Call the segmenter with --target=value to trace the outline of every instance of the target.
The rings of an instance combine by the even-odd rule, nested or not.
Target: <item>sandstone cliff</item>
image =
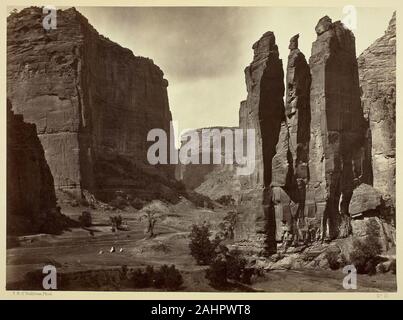
[[[200,128],[189,131],[184,134],[185,136],[181,137],[182,147],[187,144],[187,139],[191,139],[191,136],[197,137],[197,140],[192,140],[194,144],[194,150],[197,151],[196,156],[199,164],[185,164],[179,163],[176,168],[176,178],[184,183],[187,189],[196,191],[215,200],[224,195],[232,195],[234,190],[231,187],[236,176],[234,174],[234,164],[225,164],[225,150],[227,142],[233,153],[233,146],[234,140],[233,127],[209,127],[207,128]],[[221,161],[217,163],[218,158],[215,162],[212,154],[221,155]],[[203,158],[208,160],[209,163],[202,164]],[[228,176],[227,180],[228,184],[224,183],[224,176]],[[203,138],[203,131],[205,136]],[[215,132],[218,134],[213,134]]]
[[[283,103],[284,90],[282,61],[279,57],[278,49],[273,32],[266,32],[253,46],[254,54],[253,61],[245,70],[246,85],[248,94],[246,101],[241,103],[240,118],[240,129],[255,129],[256,152],[255,167],[254,173],[247,177],[241,177],[242,194],[239,207],[239,220],[236,227],[235,240],[242,246],[256,252],[272,252],[276,251],[275,234],[275,221],[274,210],[271,200],[271,186],[273,175],[272,166],[273,158],[276,153],[276,146],[279,141],[280,131],[284,131],[285,116],[284,101]]]
[[[307,198],[316,204],[316,216],[322,220],[323,236],[331,238],[348,235],[348,206],[354,186],[368,179],[368,162],[365,158],[365,123],[360,103],[360,97],[358,71],[355,49],[355,39],[353,33],[347,29],[338,21],[334,23],[326,15],[318,23],[315,29],[317,38],[312,47],[312,54],[309,61],[312,78],[310,94],[311,116],[311,132],[309,154],[309,167],[310,177],[307,192]]]
[[[231,152],[234,152],[235,139],[234,132],[235,127],[209,127],[196,129],[192,131],[198,138],[199,144],[194,146],[197,151],[197,157],[200,164],[191,164],[185,165],[180,163],[176,168],[176,175],[177,179],[183,182],[187,189],[195,191],[200,194],[208,197],[213,200],[218,200],[224,197],[231,198],[234,202],[238,200],[240,188],[239,178],[236,173],[237,165],[234,158],[232,164],[225,164],[225,151],[226,147],[231,149]],[[220,163],[213,163],[213,153],[222,155]],[[203,154],[203,150],[205,154],[204,158],[211,160],[209,164],[202,164]],[[206,135],[203,141],[203,131],[212,133],[208,140]],[[185,143],[185,137],[183,137],[182,147]],[[214,130],[220,134],[213,135]]]
[[[369,152],[372,156],[373,186],[383,193],[384,198],[391,198],[395,204],[396,161],[395,157],[396,141],[396,121],[395,117],[396,111],[396,13],[394,13],[385,34],[377,40],[359,56],[358,61],[359,74],[361,93],[361,102],[364,115],[368,123],[368,146]]]
[[[48,232],[52,233],[59,232],[65,225],[67,221],[59,212],[56,207],[56,199],[54,185],[52,176],[44,156],[44,151],[40,141],[37,136],[35,125],[24,122],[23,116],[14,114],[12,108],[10,101],[7,101],[7,235],[22,234],[40,232]]]
[[[36,124],[38,134],[45,151],[45,156],[54,179],[56,188],[73,191],[80,196],[83,190],[88,190],[102,200],[110,199],[116,190],[123,190],[136,195],[140,193],[163,193],[161,184],[155,185],[152,175],[163,181],[174,178],[173,168],[167,165],[157,169],[148,164],[146,157],[149,144],[146,139],[148,131],[153,128],[160,128],[169,132],[171,116],[168,103],[167,90],[168,82],[163,77],[163,72],[150,59],[136,56],[129,50],[122,47],[99,34],[75,8],[57,11],[57,29],[46,31],[42,25],[43,14],[40,8],[32,7],[10,15],[7,21],[7,92],[12,102],[15,112],[23,114],[27,122]]]
[[[313,43],[309,66],[298,48],[298,35],[291,37],[287,67],[285,108],[282,101],[284,91],[282,67],[273,33],[267,32],[254,46],[254,60],[245,71],[248,96],[246,101],[241,102],[240,113],[240,127],[256,129],[256,170],[249,178],[241,178],[241,193],[238,222],[235,234],[237,246],[251,251],[269,253],[276,251],[276,242],[282,239],[282,222],[286,224],[297,246],[301,228],[309,231],[311,241],[344,237],[352,233],[349,208],[354,189],[361,185],[376,195],[378,191],[370,186],[374,180],[375,187],[388,194],[394,189],[394,162],[395,54],[394,17],[385,35],[366,51],[359,59],[363,93],[363,106],[361,106],[359,77],[354,35],[338,21],[333,23],[326,15],[318,23],[315,29],[318,39]],[[359,191],[355,192],[351,211],[357,216],[367,212],[376,212],[386,218],[391,212],[383,199],[372,197],[368,200]],[[369,145],[371,131],[384,132],[375,144]],[[373,65],[381,69],[372,71]]]

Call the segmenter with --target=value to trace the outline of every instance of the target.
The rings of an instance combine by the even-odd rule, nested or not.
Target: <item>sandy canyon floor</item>
[[[159,219],[156,225],[156,236],[150,240],[145,235],[146,222],[142,217],[141,211],[131,210],[118,211],[90,210],[93,218],[93,226],[87,229],[74,228],[57,235],[48,235],[42,234],[20,237],[18,246],[7,249],[7,288],[11,290],[21,289],[20,285],[26,273],[36,269],[40,270],[47,264],[56,266],[58,272],[78,274],[85,272],[101,273],[104,277],[109,272],[118,272],[125,264],[129,269],[151,265],[157,267],[165,264],[169,265],[173,264],[181,271],[184,281],[181,291],[216,291],[204,277],[206,267],[197,265],[190,254],[189,246],[189,234],[192,224],[207,221],[214,228],[221,222],[227,211],[225,208],[208,209],[198,208],[183,199],[179,204],[169,206],[159,203]],[[261,276],[256,278],[250,286],[232,286],[228,291],[267,292],[346,292],[342,285],[343,274],[342,270],[280,270],[266,272]],[[395,275],[389,273],[371,276],[358,274],[358,291],[367,292],[385,292],[397,290]],[[136,289],[128,287],[122,287],[115,283],[105,285],[103,281],[91,283],[77,281],[83,285],[74,285],[70,290],[107,290],[152,291],[157,289]],[[112,232],[108,217],[120,214],[129,228],[125,231]],[[71,218],[77,220],[81,212],[87,208],[66,206],[61,211]],[[112,245],[117,251],[110,253]]]

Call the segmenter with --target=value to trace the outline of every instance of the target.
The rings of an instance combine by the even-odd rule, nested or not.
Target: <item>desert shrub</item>
[[[232,280],[238,282],[246,284],[250,284],[253,270],[247,267],[247,261],[241,255],[240,251],[234,251],[228,254],[228,250],[222,250],[222,246],[220,252],[211,263],[209,267],[206,271],[205,277],[209,280],[210,285],[218,289],[222,289],[228,285],[228,280]]]
[[[344,258],[337,251],[333,250],[329,250],[325,253],[325,257],[329,265],[330,269],[335,270],[337,270],[345,265]]]
[[[388,270],[386,266],[384,265],[386,264],[380,263],[376,266],[376,268],[378,273],[386,273]]]
[[[79,221],[82,227],[90,227],[92,224],[92,218],[91,213],[87,211],[83,211],[80,217],[79,216]]]
[[[134,208],[138,210],[142,209],[146,203],[147,202],[143,200],[138,198],[134,198],[134,199],[130,201],[130,205]]]
[[[218,244],[217,241],[211,241],[210,239],[211,233],[209,229],[209,225],[205,223],[201,225],[193,225],[190,237],[191,240],[189,246],[192,255],[196,260],[197,264],[202,265],[206,265],[210,264],[215,256],[215,250]]]
[[[379,241],[379,226],[375,220],[369,220],[367,227],[367,236],[363,239],[353,239],[353,248],[350,254],[350,263],[354,265],[357,270],[357,272],[363,274],[363,273],[372,274],[376,272],[377,256],[381,253],[382,249],[381,245]]]
[[[214,205],[211,199],[208,197],[193,191],[189,191],[188,189],[183,195],[190,201],[194,204],[199,207],[203,207],[211,209],[214,209]]]
[[[237,219],[237,212],[233,211],[229,211],[226,215],[223,220],[223,222],[219,224],[219,227],[224,238],[232,240],[234,237],[234,231]]]
[[[181,287],[183,283],[183,279],[181,274],[174,265],[169,266],[163,264],[157,272],[152,266],[147,266],[145,270],[138,269],[133,272],[131,276],[131,284],[136,288],[140,288],[153,287],[161,289],[177,290]]]
[[[155,275],[154,268],[151,266],[147,266],[144,271],[143,274],[143,283],[144,283],[148,286],[146,287],[151,287],[154,285],[154,281]]]
[[[128,276],[129,269],[128,269],[127,265],[123,265],[121,266],[120,275],[120,279],[123,280],[127,280]]]
[[[241,282],[246,284],[250,284],[251,272],[250,273],[251,270],[246,268],[247,264],[247,263],[246,259],[242,257],[240,252],[238,251],[234,251],[227,255],[226,261],[227,259],[227,273],[228,279],[229,279]]]
[[[231,195],[224,195],[222,196],[215,201],[219,203],[220,203],[220,204],[225,206],[234,205],[235,201]]]
[[[151,285],[148,278],[144,276],[144,272],[140,269],[137,269],[133,271],[131,275],[131,281],[132,285],[136,288],[143,288],[150,287]]]
[[[121,196],[117,196],[111,201],[110,201],[109,205],[114,208],[122,210],[126,208],[129,204],[127,200]]]
[[[205,277],[209,280],[210,285],[215,288],[220,289],[224,288],[228,284],[227,271],[227,263],[225,260],[221,259],[214,259],[211,263],[209,267],[206,271]]]
[[[119,229],[121,227],[123,220],[121,216],[122,215],[117,215],[119,216],[112,216],[110,217],[110,221],[112,228]]]
[[[160,268],[159,272],[163,281],[163,287],[169,290],[178,290],[183,283],[183,279],[182,276],[178,270],[176,269],[174,265],[172,265],[169,267],[165,265],[164,265]]]

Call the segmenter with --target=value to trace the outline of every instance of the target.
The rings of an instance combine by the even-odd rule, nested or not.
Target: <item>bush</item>
[[[169,290],[178,290],[183,283],[183,279],[182,276],[178,270],[176,269],[174,265],[172,265],[169,267],[165,265],[163,265],[160,270],[159,272],[163,281],[163,287],[164,287]]]
[[[123,210],[124,209],[128,206],[128,201],[121,196],[117,196],[116,198],[111,201],[110,201],[109,205],[114,208],[117,209]]]
[[[221,246],[221,251],[211,263],[209,269],[206,270],[206,277],[209,281],[211,286],[218,289],[222,289],[228,285],[228,280],[232,280],[246,284],[250,284],[253,270],[246,267],[247,263],[246,259],[242,258],[240,251],[234,251],[228,254],[228,249],[223,249]]]
[[[231,195],[224,195],[222,196],[215,201],[217,202],[224,206],[234,205],[235,204],[235,200],[233,199]]]
[[[223,220],[223,222],[219,224],[219,228],[221,229],[222,234],[225,239],[230,239],[230,240],[234,239],[234,232],[237,219],[237,212],[231,211],[226,214],[226,215]]]
[[[130,278],[132,285],[136,288],[143,288],[150,287],[151,285],[144,273],[141,269],[137,269],[133,271]]]
[[[362,240],[358,239],[354,239],[352,252],[350,254],[350,263],[354,265],[358,273],[365,274],[371,274],[376,273],[377,257],[381,252],[383,250],[379,241],[379,226],[375,220],[369,220],[367,227],[367,236]]]
[[[130,205],[134,208],[138,210],[142,209],[147,202],[143,200],[138,198],[134,198],[134,199],[130,201]]]
[[[250,284],[251,274],[250,269],[246,269],[247,263],[246,259],[241,257],[241,253],[239,251],[235,251],[233,252],[227,256],[227,273],[228,279],[229,279],[241,282],[246,284]]]
[[[214,209],[214,204],[210,198],[194,191],[190,191],[188,190],[182,195],[194,204],[199,207],[209,208],[210,209]]]
[[[79,221],[82,227],[90,227],[92,224],[92,218],[91,213],[87,211],[83,211],[80,217],[79,216]]]
[[[330,269],[334,270],[338,270],[339,269],[345,265],[344,257],[342,256],[340,256],[339,252],[338,252],[334,250],[330,250],[326,252],[325,257],[327,259]]]
[[[121,216],[122,215],[117,215],[119,216],[111,216],[110,219],[111,224],[112,228],[119,229],[121,227],[123,220]]]
[[[130,279],[132,285],[136,288],[140,288],[153,287],[161,289],[177,290],[181,287],[183,283],[183,279],[181,274],[174,265],[169,266],[163,265],[158,271],[154,271],[154,268],[151,266],[147,266],[145,270],[138,269],[133,272]]]
[[[228,282],[227,279],[227,263],[225,260],[221,259],[214,259],[214,260],[210,265],[210,267],[206,270],[206,274],[205,276],[209,281],[211,286],[218,289],[221,289],[227,286]]]
[[[193,225],[192,230],[190,236],[191,241],[189,245],[190,250],[192,255],[196,260],[197,264],[202,265],[207,265],[211,263],[215,256],[215,250],[218,244],[218,241],[211,241],[210,239],[211,233],[207,224],[201,225]]]

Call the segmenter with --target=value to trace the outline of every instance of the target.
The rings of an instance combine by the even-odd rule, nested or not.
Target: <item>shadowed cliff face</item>
[[[171,118],[167,94],[167,82],[163,77],[163,72],[150,59],[134,56],[130,50],[123,48],[97,33],[84,17],[74,9],[57,11],[57,29],[46,31],[42,25],[43,14],[40,8],[31,7],[9,16],[7,27],[7,91],[16,112],[23,114],[27,122],[36,124],[38,133],[57,189],[71,189],[77,191],[78,196],[84,188],[106,201],[117,189],[132,192],[145,190],[147,186],[141,185],[142,176],[150,174],[158,175],[163,179],[172,179],[174,175],[173,167],[165,166],[157,169],[147,163],[147,150],[151,142],[147,142],[147,134],[151,128],[160,128],[168,132]],[[136,171],[133,175],[127,169],[132,167]]]
[[[360,56],[360,75],[363,80],[364,112],[360,101],[360,89],[354,35],[338,21],[333,23],[326,15],[318,23],[315,29],[318,37],[313,44],[308,66],[304,55],[298,49],[298,35],[291,37],[287,68],[285,109],[282,100],[284,91],[282,71],[274,36],[271,32],[266,33],[254,46],[254,60],[245,71],[248,94],[247,100],[241,103],[240,114],[240,128],[256,128],[256,171],[248,178],[241,179],[240,220],[235,236],[240,248],[253,251],[261,249],[267,254],[276,251],[276,242],[282,239],[282,222],[286,223],[295,237],[301,225],[308,229],[316,239],[344,237],[351,233],[349,205],[355,188],[361,184],[371,184],[373,179],[371,162],[370,131],[364,115],[369,118],[370,130],[386,130],[386,137],[394,136],[394,126],[385,124],[394,124],[394,86],[395,50],[394,25],[393,18],[387,33],[366,51],[366,55]],[[369,101],[374,101],[374,76],[369,69],[372,64],[391,69],[390,82],[375,96],[381,101],[372,106]],[[377,180],[386,189],[394,189],[394,162],[384,167],[385,174]],[[394,147],[385,146],[386,152],[382,157],[394,160]],[[357,191],[354,200],[354,210],[359,211],[360,196]],[[372,147],[372,154],[380,152],[381,143]],[[374,172],[382,168],[380,162],[374,165]],[[383,183],[386,176],[392,177],[390,184]],[[380,104],[384,106],[376,111],[369,111]],[[393,53],[387,57],[385,45]],[[385,77],[385,72],[378,70],[376,74]],[[371,120],[371,112],[375,114],[376,120]],[[379,110],[389,110],[381,115]]]
[[[311,107],[311,134],[309,160],[310,180],[307,191],[307,198],[315,203],[317,208],[317,216],[323,220],[323,236],[335,237],[347,235],[349,231],[347,222],[348,204],[351,198],[354,185],[358,185],[365,177],[367,168],[363,166],[365,155],[365,124],[360,103],[360,97],[354,35],[339,22],[332,23],[329,17],[323,17],[315,29],[317,33],[317,39],[313,44],[310,65],[312,80],[310,95]]]
[[[278,48],[275,42],[275,35],[271,32],[267,32],[253,45],[254,53],[254,58],[252,62],[245,70],[246,83],[248,92],[247,100],[241,104],[240,117],[240,128],[247,129],[255,129],[256,153],[256,164],[254,173],[249,177],[241,177],[241,183],[242,195],[240,201],[240,214],[235,237],[246,249],[250,248],[253,252],[275,252],[275,225],[274,208],[271,201],[271,184],[273,176],[272,167],[273,157],[276,153],[276,146],[278,142],[281,125],[285,118],[283,97],[284,91],[282,62],[279,58]]]
[[[44,151],[36,133],[36,129],[35,125],[24,122],[23,116],[14,114],[11,110],[12,107],[10,101],[7,101],[7,231],[8,235],[25,233],[46,231],[44,226],[53,214],[56,218],[56,199],[52,176],[44,156]],[[52,230],[56,232],[60,230]]]
[[[396,127],[396,121],[395,117],[396,113],[396,14],[395,12],[384,35],[378,39],[358,57],[358,64],[361,92],[361,101],[364,115],[368,123],[368,143],[367,151],[370,156],[372,155],[373,185],[382,193],[385,198],[390,198],[395,203],[396,160],[395,157],[396,141],[395,137]]]

